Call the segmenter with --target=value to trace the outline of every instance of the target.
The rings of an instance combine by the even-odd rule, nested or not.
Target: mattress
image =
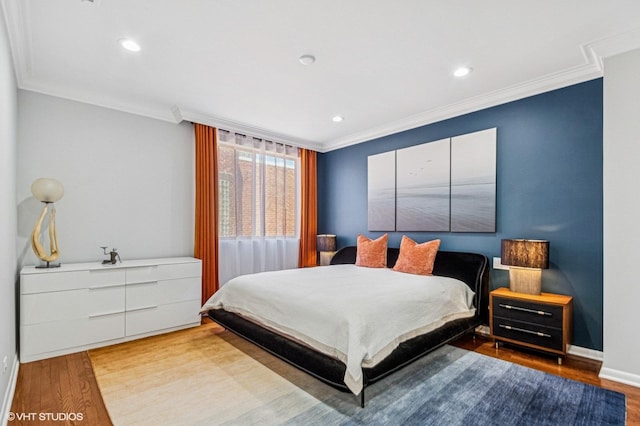
[[[387,268],[366,268],[353,265],[334,265],[330,266],[258,273],[235,278],[227,283],[207,301],[201,310],[220,309],[235,313],[343,362],[346,366],[344,382],[354,394],[359,394],[363,385],[362,367],[374,367],[395,349],[402,342],[435,329],[450,321],[474,316],[475,310],[472,303],[474,292],[463,282],[449,277],[412,275],[394,271]]]

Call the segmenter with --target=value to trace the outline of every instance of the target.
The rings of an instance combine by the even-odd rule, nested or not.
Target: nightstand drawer
[[[564,351],[563,344],[563,334],[562,329],[558,328],[541,326],[540,325],[512,320],[498,317],[494,317],[494,324],[493,333],[495,337],[501,337],[548,348],[553,350]]]
[[[540,303],[518,300],[512,298],[492,297],[492,315],[519,321],[527,322],[551,327],[562,328],[563,320],[563,307]]]

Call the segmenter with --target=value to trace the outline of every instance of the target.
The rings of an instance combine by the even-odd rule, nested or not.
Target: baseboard
[[[604,357],[604,352],[591,349],[573,345],[569,345],[568,354],[598,361],[603,361]]]
[[[15,354],[12,367],[7,389],[5,393],[2,406],[2,410],[0,412],[0,416],[2,426],[7,426],[8,422],[8,415],[11,409],[12,404],[17,382],[18,373],[19,367],[19,363],[18,356],[19,355]]]
[[[602,367],[598,376],[602,379],[606,379],[618,382],[637,387],[640,387],[640,375],[625,372],[618,370],[613,369],[606,367]]]

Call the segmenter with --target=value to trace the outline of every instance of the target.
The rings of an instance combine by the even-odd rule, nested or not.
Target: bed
[[[337,389],[360,395],[360,405],[365,406],[365,388],[433,350],[474,330],[478,326],[487,322],[489,275],[487,257],[475,253],[437,251],[431,279],[448,286],[455,281],[455,293],[466,293],[469,306],[460,307],[441,321],[425,320],[425,324],[413,323],[401,333],[402,337],[393,341],[387,340],[385,322],[376,321],[376,317],[385,318],[387,302],[380,298],[380,310],[376,304],[354,296],[343,303],[342,308],[352,306],[377,314],[363,324],[357,324],[358,334],[362,329],[373,342],[353,344],[348,331],[342,340],[345,346],[334,349],[325,345],[322,334],[316,339],[307,337],[306,333],[296,334],[284,324],[288,317],[295,318],[307,306],[305,313],[308,317],[293,322],[325,323],[323,315],[337,316],[332,310],[345,296],[329,286],[327,291],[336,293],[335,302],[322,305],[306,301],[301,308],[277,295],[273,301],[265,299],[278,282],[273,279],[292,280],[295,273],[312,274],[320,277],[324,276],[353,274],[354,287],[358,292],[358,280],[366,283],[374,272],[369,268],[356,267],[356,246],[342,248],[334,256],[329,267],[309,268],[305,271],[282,271],[284,275],[277,276],[271,273],[248,277],[274,283],[262,287],[255,298],[258,305],[267,305],[276,316],[272,322],[254,315],[250,306],[244,307],[244,299],[254,299],[251,293],[235,295],[235,300],[227,295],[221,294],[227,285],[206,303],[202,312],[226,329],[240,336],[289,363]],[[390,247],[387,251],[387,267],[392,268],[398,258],[399,250]],[[336,336],[343,330],[351,330],[353,325],[340,318],[334,328]],[[383,276],[409,275],[385,269],[375,272]],[[375,299],[376,288],[373,284],[365,291]],[[402,281],[397,286],[410,286],[415,284]],[[358,319],[362,315],[359,311],[350,316]],[[306,289],[301,285],[296,291],[304,293]],[[407,318],[417,318],[407,314]]]

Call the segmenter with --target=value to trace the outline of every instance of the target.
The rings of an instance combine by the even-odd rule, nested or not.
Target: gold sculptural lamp
[[[61,265],[51,263],[58,259],[60,253],[58,243],[55,219],[56,210],[53,204],[61,199],[64,194],[64,189],[62,184],[58,180],[47,178],[39,178],[34,181],[31,186],[31,192],[36,199],[44,203],[44,207],[36,224],[31,235],[32,248],[37,257],[46,263],[45,265],[37,266],[37,268],[47,268],[58,267]],[[49,216],[48,227],[49,242],[50,248],[49,253],[46,251],[40,241],[40,235],[43,223],[49,209],[51,203],[51,211]]]

